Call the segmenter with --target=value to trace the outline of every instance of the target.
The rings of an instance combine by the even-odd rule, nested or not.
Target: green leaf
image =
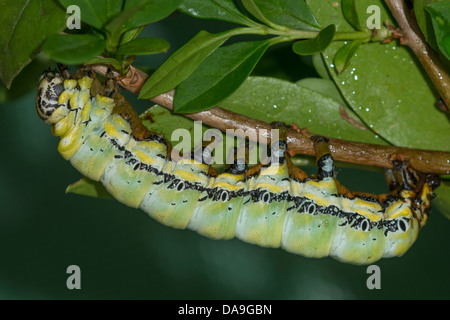
[[[49,37],[42,47],[42,50],[51,58],[59,62],[72,65],[81,64],[99,55],[104,51],[105,45],[105,41],[93,35],[87,34],[59,34]]]
[[[200,31],[197,35],[174,53],[156,70],[146,82],[140,92],[139,99],[148,99],[171,90],[187,78],[199,66],[202,61],[224,43],[232,34],[228,32],[217,34],[211,34],[205,31]]]
[[[256,23],[244,15],[236,6],[234,0],[211,0],[207,1],[203,0],[184,0],[177,9],[187,14],[197,18],[212,19],[221,20],[243,25],[254,26],[256,25]]]
[[[343,15],[347,22],[351,25],[357,30],[362,30],[356,7],[356,1],[354,0],[342,0],[342,11]]]
[[[349,42],[340,48],[336,53],[334,59],[334,65],[337,72],[340,73],[348,66],[351,60],[355,54],[360,45],[362,44],[364,40],[355,40]]]
[[[145,26],[141,26],[129,30],[123,33],[121,38],[120,43],[122,45],[132,40],[133,40],[144,30]]]
[[[268,122],[277,121],[281,121],[288,124],[295,123],[301,128],[306,127],[313,133],[336,138],[378,144],[386,144],[378,136],[369,130],[362,130],[356,127],[341,117],[340,112],[341,103],[332,98],[326,96],[315,90],[309,89],[288,81],[264,77],[249,77],[239,89],[225,100],[221,102],[220,107],[260,120]]]
[[[123,0],[59,0],[62,5],[66,8],[72,5],[76,5],[80,8],[81,16],[81,20],[86,23],[99,29],[101,29],[111,18],[120,13],[123,5]]]
[[[441,181],[441,185],[433,192],[436,194],[436,198],[433,201],[433,203],[444,216],[448,219],[450,219],[450,209],[449,211],[450,203],[450,186],[449,182]]]
[[[437,44],[440,50],[446,58],[450,60],[450,1],[444,2],[436,2],[429,5],[425,8],[431,15],[433,27],[436,39]]]
[[[300,127],[306,127],[315,133],[342,139],[353,140],[369,143],[386,144],[369,130],[361,130],[350,124],[340,116],[340,103],[315,91],[301,87],[288,81],[264,77],[249,77],[244,82],[233,94],[219,104],[223,108],[253,118],[268,122],[277,121],[282,121],[288,124],[295,123]],[[193,130],[198,130],[193,121],[179,114],[175,114],[163,107],[155,106],[146,111],[141,117],[149,130],[163,134],[175,146],[181,141],[171,140],[172,131],[182,128],[188,130],[192,137],[197,137]],[[297,164],[305,162],[303,157],[296,156],[293,161]],[[223,133],[224,149],[225,156],[227,151],[225,140],[229,138]],[[213,164],[213,167],[220,170],[224,169],[225,165]],[[191,141],[191,146],[198,145],[202,141]],[[210,127],[203,124],[202,133]],[[254,151],[257,155],[257,147]],[[329,114],[330,118],[324,116]]]
[[[36,90],[36,80],[42,75],[42,71],[48,68],[53,62],[43,54],[40,54],[29,64],[26,66],[14,80],[9,90],[0,82],[0,103],[7,102],[21,97],[27,93]]]
[[[317,92],[338,102],[342,105],[347,105],[345,101],[336,86],[333,81],[320,78],[305,78],[296,82],[296,84],[303,87]]]
[[[417,23],[419,26],[426,40],[433,48],[433,49],[438,50],[438,49],[430,15],[425,11],[425,7],[430,4],[436,2],[443,0],[415,0],[413,4],[414,6],[414,12],[416,19]]]
[[[312,55],[312,61],[314,68],[320,77],[324,79],[331,79],[329,75],[328,70],[320,53],[319,53]]]
[[[361,120],[347,104],[336,86],[333,81],[325,79],[319,78],[305,78],[296,82],[296,84],[303,87],[317,92],[321,94],[326,97],[328,97],[339,103],[343,110],[343,115],[340,111],[340,118],[342,118],[357,128],[363,130],[370,130]],[[378,139],[376,144],[387,144],[382,139]]]
[[[288,124],[295,123],[300,127],[306,127],[313,133],[331,137],[369,143],[384,144],[374,133],[369,130],[364,130],[358,129],[340,116],[340,103],[337,101],[320,93],[287,81],[273,78],[259,77],[249,77],[238,90],[222,102],[220,106],[225,109],[249,116],[256,119],[268,122],[277,121],[281,121]]]
[[[274,78],[262,77],[248,77],[236,91],[220,103],[220,107],[249,117],[268,122],[277,121],[282,121],[288,124],[295,123],[300,127],[307,127],[312,133],[338,138],[369,143],[382,144],[387,144],[369,130],[360,130],[345,120],[340,115],[340,103],[335,100],[316,91],[295,84],[291,82]],[[193,131],[193,122],[183,116],[172,113],[161,107],[149,109],[144,118],[151,119],[144,122],[151,130],[162,133],[170,139],[172,131],[179,128],[185,128]]]
[[[269,26],[275,29],[284,29],[286,28],[279,25],[278,25],[267,18],[262,12],[256,3],[255,0],[242,0],[242,3],[247,11],[260,21],[268,26]]]
[[[435,103],[438,99],[433,86],[409,49],[392,42],[387,44],[377,43],[370,43],[362,45],[352,59],[351,65],[339,74],[334,69],[333,63],[335,54],[344,45],[336,40],[322,54],[330,75],[348,104],[363,122],[381,137],[392,144],[398,146],[432,150],[450,151],[450,125],[446,116],[435,107]],[[311,0],[308,3],[319,22],[328,21],[334,21],[341,31],[353,30],[345,20],[341,12],[336,11],[328,2],[324,3]],[[380,7],[381,21],[389,20],[389,14],[382,0],[361,0],[357,6],[366,7],[373,4]]]
[[[166,40],[158,38],[137,38],[126,43],[120,47],[117,51],[118,54],[129,55],[140,55],[153,54],[158,53],[165,52],[169,49],[170,45]]]
[[[98,198],[113,199],[113,197],[111,196],[100,182],[94,181],[86,177],[83,177],[78,181],[68,186],[65,193],[71,193]]]
[[[302,30],[317,30],[321,28],[311,11],[304,0],[276,0],[272,1],[262,0],[253,0],[265,18],[279,25],[286,26],[290,28]]]
[[[106,49],[110,52],[114,52],[119,44],[121,40],[122,35],[128,30],[134,30],[137,28],[131,28],[127,27],[127,22],[134,16],[143,9],[146,5],[144,2],[139,5],[127,8],[118,15],[111,20],[104,28],[108,33],[106,45]]]
[[[214,106],[233,92],[244,82],[268,47],[269,44],[267,40],[262,41],[244,42],[235,43],[218,49],[201,63],[198,69],[188,78],[177,87],[174,98],[174,111],[178,113],[190,113],[202,111],[210,108]]]
[[[143,9],[136,13],[132,18],[128,20],[123,30],[128,30],[137,27],[145,25],[161,20],[165,18],[175,11],[180,4],[182,0],[127,0],[124,7],[124,11],[130,8],[140,6],[144,4]]]
[[[20,72],[25,66],[29,64],[36,55],[41,44],[48,36],[62,31],[65,27],[65,13],[58,3],[52,0],[35,0],[25,1],[9,0],[0,2],[0,19],[2,27],[2,32],[0,32],[0,77],[7,88],[10,88],[12,81]]]
[[[341,32],[354,32],[355,28],[351,25],[348,22],[343,16],[342,7],[342,1],[330,0],[324,0],[320,1],[312,0],[305,0],[311,11],[320,25],[327,25],[334,24],[336,27],[336,31]],[[356,8],[359,16],[362,17],[368,17],[366,12],[367,8],[370,4],[368,4],[367,0],[358,0],[358,4]],[[378,5],[384,8],[384,4],[380,0],[376,0],[372,4]],[[386,17],[381,17],[381,21],[386,21],[382,19]]]
[[[100,56],[96,57],[95,57],[84,62],[84,64],[88,65],[95,64],[103,64],[112,66],[114,69],[121,72],[122,70],[122,64],[117,60],[113,58],[108,58]]]
[[[333,40],[335,33],[335,25],[329,25],[320,31],[320,32],[315,38],[311,39],[298,41],[294,43],[292,47],[294,52],[299,55],[310,55],[321,52],[327,48]]]

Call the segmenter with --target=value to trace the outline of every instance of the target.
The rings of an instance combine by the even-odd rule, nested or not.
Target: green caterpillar
[[[244,241],[266,247],[281,248],[293,253],[316,258],[330,256],[344,262],[355,264],[369,264],[383,257],[402,256],[416,240],[420,228],[426,223],[434,195],[432,191],[439,183],[436,177],[415,172],[403,162],[394,162],[394,169],[388,171],[387,178],[391,188],[390,193],[379,195],[350,192],[334,178],[334,164],[325,139],[315,139],[319,171],[317,176],[309,176],[291,163],[287,151],[286,136],[273,143],[272,152],[278,155],[278,160],[249,169],[242,158],[237,157],[225,172],[218,174],[202,161],[190,158],[172,159],[170,155],[171,146],[164,137],[150,131],[144,126],[134,110],[119,92],[112,77],[103,86],[88,68],[79,69],[74,76],[65,66],[59,65],[59,71],[47,71],[41,77],[36,100],[37,114],[48,124],[52,125],[52,133],[61,138],[57,151],[79,171],[92,180],[100,181],[117,200],[133,208],[140,208],[162,224],[176,228],[187,228],[214,239],[229,239],[236,237]]]

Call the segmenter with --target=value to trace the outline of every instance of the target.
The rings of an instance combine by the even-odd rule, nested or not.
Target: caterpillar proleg
[[[277,155],[276,160],[249,169],[242,158],[236,157],[233,163],[223,173],[217,173],[199,159],[183,157],[176,159],[171,158],[171,147],[164,137],[147,129],[131,106],[120,93],[112,76],[103,86],[89,68],[81,68],[73,76],[66,67],[60,65],[58,71],[47,71],[41,77],[36,100],[37,114],[52,127],[52,133],[60,139],[58,150],[81,174],[95,181],[100,181],[112,196],[130,207],[139,208],[164,225],[181,229],[188,228],[213,239],[229,239],[236,237],[244,241],[266,247],[281,248],[293,253],[316,258],[331,256],[339,261],[355,264],[369,264],[385,257],[401,256],[410,248],[416,239],[420,228],[425,225],[429,214],[434,189],[439,183],[435,176],[419,173],[409,168],[406,162],[396,161],[392,170],[387,170],[386,175],[391,191],[385,194],[377,195],[349,191],[335,179],[334,161],[325,138],[314,138],[317,154],[318,174],[310,177],[302,170],[293,165],[287,152],[287,138],[280,124],[282,135],[272,146],[272,153]]]

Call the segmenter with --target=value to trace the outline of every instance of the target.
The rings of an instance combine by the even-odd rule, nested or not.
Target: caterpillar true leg
[[[306,173],[299,173],[294,170],[294,175],[291,179],[291,187],[293,198],[287,209],[286,219],[284,225],[282,247],[288,251],[310,257],[318,258],[328,256],[331,248],[336,230],[339,212],[341,204],[340,198],[336,196],[337,192],[337,187],[333,175],[333,160],[330,153],[325,139],[321,138],[312,138],[315,142],[316,151],[319,169],[319,179],[305,177]]]
[[[57,66],[60,74],[64,80],[68,80],[73,79],[73,76],[71,72],[66,65],[58,63]]]
[[[389,189],[391,192],[399,188],[400,187],[399,182],[398,183],[396,176],[395,178],[394,170],[390,168],[386,168],[384,171],[385,179],[389,188]]]
[[[224,171],[227,173],[235,174],[239,174],[243,175],[247,170],[248,172],[248,158],[250,150],[249,151],[248,145],[247,145],[236,148],[235,147],[235,151],[234,162]]]
[[[246,194],[248,189],[245,173],[247,169],[246,152],[244,155],[238,151],[235,155],[234,162],[222,173],[210,178],[207,187],[203,190],[188,226],[189,229],[196,231],[200,234],[216,239],[230,239],[234,237],[236,229],[237,220],[241,211],[244,198],[244,194]]]
[[[327,139],[323,137],[317,137],[315,136],[311,139],[315,142],[316,154],[316,159],[318,167],[318,172],[317,176],[320,181],[326,178],[334,177],[335,173],[334,162],[329,148]]]
[[[309,237],[299,236],[306,244],[302,245],[309,256],[319,257],[329,255],[339,260],[352,263],[370,263],[379,259],[383,254],[383,245],[382,230],[376,226],[383,218],[381,206],[375,198],[358,197],[339,184],[334,177],[335,172],[334,165],[327,139],[320,137],[311,136],[315,146],[318,169],[317,180],[311,180],[304,183],[304,188],[302,192],[308,198],[315,201],[306,200],[305,205],[314,209],[303,210],[302,223],[308,226],[304,233],[310,235]],[[317,239],[310,231],[311,229],[317,235]]]
[[[236,229],[236,237],[247,242],[269,247],[279,247],[281,244],[284,220],[289,202],[288,197],[291,191],[291,182],[289,178],[289,170],[285,159],[285,155],[287,146],[285,130],[283,128],[284,124],[275,124],[273,128],[280,131],[278,137],[272,133],[271,162],[268,164],[256,167],[258,170],[248,177],[247,184],[249,192],[244,198]]]

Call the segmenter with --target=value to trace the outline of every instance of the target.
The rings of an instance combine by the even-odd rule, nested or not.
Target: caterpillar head
[[[59,73],[52,71],[46,71],[40,78],[40,83],[38,87],[36,101],[36,109],[38,116],[48,124],[55,124],[65,116],[67,112],[65,112],[60,108],[66,105],[58,103],[59,97],[64,90],[64,80]]]

